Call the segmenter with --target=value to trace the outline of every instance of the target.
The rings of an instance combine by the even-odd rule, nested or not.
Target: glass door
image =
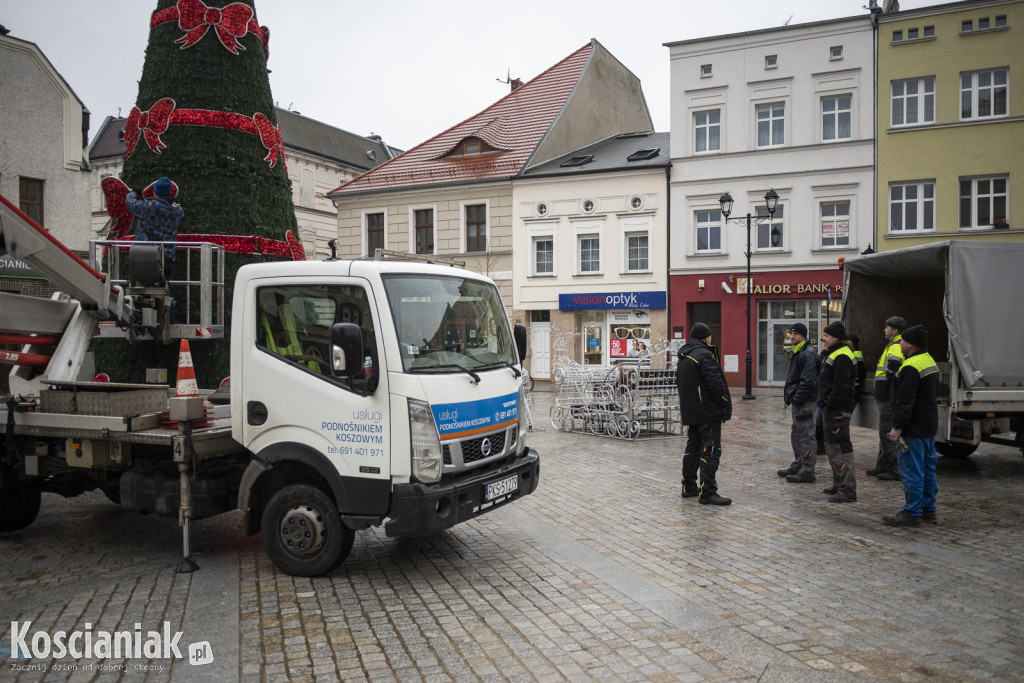
[[[583,360],[584,365],[603,365],[603,357],[602,332],[604,327],[604,323],[588,323],[583,326]]]

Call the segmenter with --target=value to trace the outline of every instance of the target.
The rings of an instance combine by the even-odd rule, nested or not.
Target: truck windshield
[[[466,278],[428,275],[388,275],[383,278],[400,346],[404,371],[418,373],[459,373],[512,365],[517,362],[517,355],[499,294],[492,284]]]

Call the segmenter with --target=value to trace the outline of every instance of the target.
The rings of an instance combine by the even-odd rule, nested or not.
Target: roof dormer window
[[[500,151],[479,138],[474,136],[471,136],[464,139],[455,146],[445,157],[458,157],[471,156]]]

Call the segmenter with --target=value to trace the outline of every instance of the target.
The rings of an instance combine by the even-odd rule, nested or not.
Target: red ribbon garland
[[[260,27],[255,19],[253,9],[249,6],[239,2],[232,3],[222,8],[210,8],[200,0],[179,0],[176,6],[153,14],[151,20],[151,29],[161,24],[176,21],[185,35],[173,41],[184,49],[194,45],[213,27],[222,45],[234,55],[245,48],[238,40],[249,33],[257,35],[262,42],[266,58],[269,59],[269,31],[264,27]]]
[[[291,230],[286,232],[284,241],[265,238],[257,236],[213,235],[185,233],[176,235],[176,241],[189,243],[206,242],[222,246],[227,253],[272,255],[298,261],[307,260],[304,247]],[[108,240],[129,240],[134,239],[126,236],[131,225],[132,215],[128,210],[125,201],[127,195],[131,190],[120,178],[109,177],[102,180],[101,187],[106,199],[107,211],[108,215],[116,220],[107,237]],[[143,190],[143,196],[150,198],[154,196],[153,187],[155,181]],[[171,197],[177,196],[179,188],[176,183],[172,183]]]
[[[127,145],[122,158],[127,159],[133,152],[140,138],[144,138],[148,147],[156,154],[167,146],[159,137],[171,125],[181,125],[215,127],[230,130],[237,130],[258,136],[268,153],[264,160],[268,162],[271,168],[275,167],[279,159],[285,164],[282,136],[279,127],[274,126],[264,114],[258,112],[251,117],[236,113],[197,109],[177,109],[174,100],[162,97],[147,112],[133,106],[125,125],[124,138]]]

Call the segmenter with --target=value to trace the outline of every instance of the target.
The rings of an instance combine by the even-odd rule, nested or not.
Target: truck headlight
[[[425,483],[432,483],[440,480],[443,458],[437,430],[432,413],[427,403],[413,399],[408,399],[409,420],[412,466],[412,474],[418,480]]]

